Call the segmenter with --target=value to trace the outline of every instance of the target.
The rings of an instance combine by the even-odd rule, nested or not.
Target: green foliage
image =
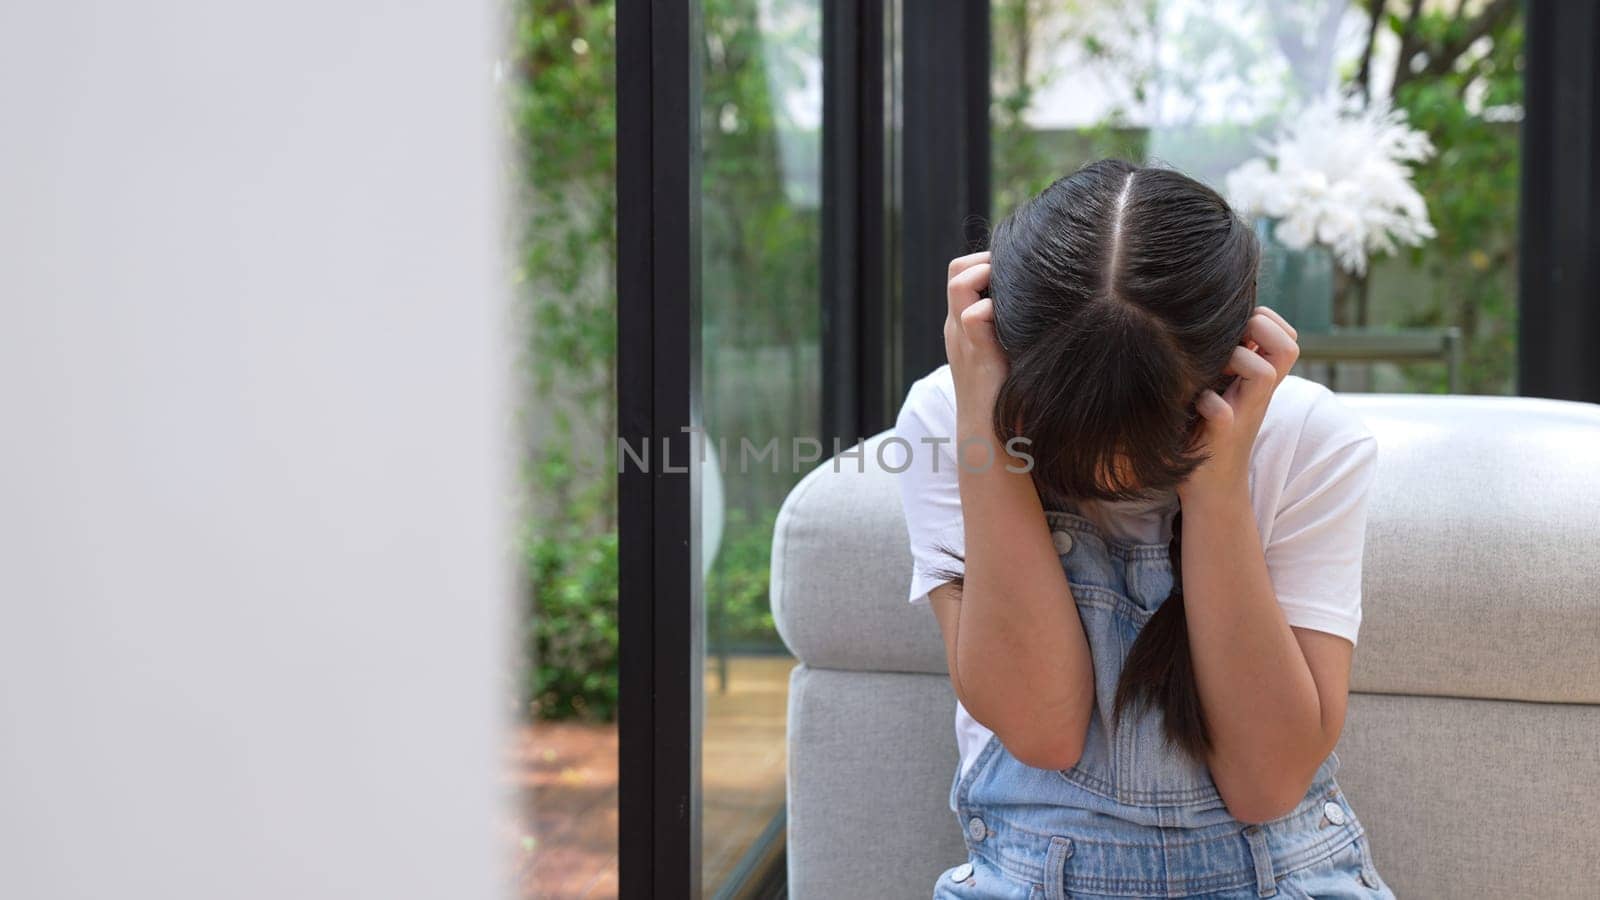
[[[514,0],[510,52],[505,65],[505,101],[514,153],[519,261],[516,273],[522,333],[526,334],[525,371],[532,395],[521,419],[529,439],[522,476],[531,501],[525,509],[523,635],[525,661],[520,680],[522,709],[540,716],[609,719],[615,710],[617,687],[615,476],[602,465],[580,465],[580,455],[608,445],[614,427],[616,217],[615,202],[615,31],[613,3],[584,0]]]
[[[713,601],[708,613],[707,631],[714,643],[747,644],[771,644],[775,628],[769,600],[769,571],[771,544],[776,516],[775,510],[767,510],[753,516],[744,510],[736,508],[730,511],[717,561],[706,582],[706,594]]]
[[[703,221],[702,319],[717,334],[719,346],[795,345],[818,336],[820,328],[818,305],[820,235],[815,217],[806,214],[789,194],[780,139],[788,135],[792,151],[816,151],[816,133],[803,134],[776,101],[770,85],[798,83],[806,57],[815,55],[819,22],[814,17],[771,30],[758,29],[754,0],[704,0],[706,39],[702,101]],[[811,187],[809,180],[790,177],[794,191]],[[715,347],[708,345],[705,364],[717,363]],[[801,162],[818,164],[814,157]]]
[[[528,555],[531,561],[533,582],[541,586],[536,613],[526,618],[526,643],[537,648],[529,690],[531,711],[544,718],[580,718],[609,721],[615,714],[618,693],[617,560],[617,533],[586,535],[573,528],[569,535],[537,537],[532,541]]]
[[[519,180],[521,264],[516,275],[528,301],[531,324],[528,356],[536,389],[547,391],[557,385],[585,411],[599,412],[611,403],[615,349],[615,27],[613,3],[582,0],[518,0],[514,22],[509,99]]]
[[[1400,319],[1403,325],[1459,324],[1465,340],[1463,367],[1464,390],[1471,393],[1508,393],[1514,390],[1520,153],[1520,139],[1516,121],[1493,121],[1484,111],[1516,109],[1522,103],[1524,30],[1520,15],[1489,34],[1483,55],[1471,54],[1441,72],[1428,71],[1403,81],[1396,94],[1396,105],[1406,110],[1413,124],[1429,133],[1439,151],[1435,158],[1417,169],[1416,184],[1426,200],[1439,236],[1423,250],[1410,255],[1411,263],[1425,270],[1437,288],[1431,300]],[[1459,41],[1465,25],[1458,17],[1435,11],[1422,15],[1416,24],[1418,40],[1426,46],[1447,46]],[[1444,375],[1438,366],[1412,365],[1406,375],[1419,390],[1445,391]]]
[[[1140,130],[1128,127],[1118,113],[1090,127],[1069,131],[1044,131],[1032,128],[1024,119],[1038,92],[1064,73],[1057,67],[1046,66],[1035,49],[1075,40],[1086,58],[1102,65],[1126,65],[1126,61],[1092,32],[1078,33],[1077,21],[1087,3],[1073,2],[1063,9],[1060,0],[994,0],[992,11],[993,74],[990,115],[992,198],[992,219],[996,220],[1084,162],[1106,157],[1141,159],[1145,152],[1145,134]],[[1129,65],[1133,99],[1143,99],[1145,87]]]

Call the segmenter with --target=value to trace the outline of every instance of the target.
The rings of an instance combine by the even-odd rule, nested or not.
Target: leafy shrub
[[[778,644],[769,600],[769,575],[771,543],[776,516],[775,510],[755,517],[738,508],[729,510],[722,543],[713,569],[707,578],[705,590],[709,605],[707,627],[712,644],[773,645]]]
[[[527,686],[531,712],[542,718],[578,718],[609,721],[615,714],[618,694],[617,537],[615,530],[590,536],[574,528],[568,534],[534,537],[528,556],[537,603],[525,623],[530,682]]]

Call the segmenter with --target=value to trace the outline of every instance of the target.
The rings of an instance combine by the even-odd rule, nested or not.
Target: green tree
[[[1416,170],[1416,185],[1427,201],[1439,237],[1409,256],[1411,264],[1425,272],[1434,287],[1433,295],[1396,323],[1411,326],[1457,324],[1464,335],[1464,390],[1477,393],[1508,393],[1514,391],[1519,187],[1521,158],[1518,128],[1523,92],[1524,31],[1520,5],[1513,0],[1476,3],[1458,0],[1453,9],[1416,0],[1373,0],[1369,7],[1373,35],[1386,28],[1399,42],[1390,85],[1395,104],[1432,138],[1439,154]],[[1445,390],[1444,375],[1437,366],[1407,366],[1406,378],[1420,390]],[[1370,92],[1375,80],[1372,37],[1354,77],[1357,87]],[[1353,320],[1365,325],[1371,316],[1365,291]]]

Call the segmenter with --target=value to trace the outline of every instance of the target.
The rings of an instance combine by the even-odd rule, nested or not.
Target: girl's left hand
[[[1257,306],[1247,325],[1243,341],[1235,350],[1223,373],[1237,376],[1221,395],[1206,387],[1196,399],[1196,411],[1201,415],[1199,445],[1211,456],[1177,488],[1181,503],[1197,497],[1221,495],[1248,489],[1248,470],[1253,446],[1273,393],[1298,359],[1297,331],[1280,315],[1266,306]]]

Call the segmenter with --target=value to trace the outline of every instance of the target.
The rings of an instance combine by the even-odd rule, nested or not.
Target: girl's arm
[[[1236,494],[1184,500],[1182,559],[1185,605],[1196,681],[1213,746],[1208,762],[1218,789],[1235,819],[1261,823],[1287,813],[1303,798],[1318,768],[1339,739],[1345,715],[1353,645],[1337,635],[1288,626],[1269,579],[1258,529],[1246,490]]]
[[[1345,715],[1353,645],[1342,637],[1288,625],[1273,588],[1249,494],[1248,469],[1251,450],[1272,393],[1299,356],[1293,328],[1267,307],[1259,307],[1247,331],[1259,349],[1237,348],[1228,370],[1240,376],[1224,397],[1205,390],[1198,401],[1212,458],[1178,489],[1183,512],[1181,551],[1183,591],[1194,672],[1213,748],[1208,761],[1215,782],[1232,816],[1244,822],[1264,822],[1293,810],[1339,737]]]
[[[994,336],[992,302],[979,296],[989,281],[988,252],[959,258],[951,263],[945,339],[957,397],[957,454],[965,549],[964,585],[946,585],[929,593],[945,639],[951,679],[960,700],[972,717],[993,731],[1017,760],[1038,768],[1068,769],[1079,759],[1094,702],[1094,675],[1089,646],[1030,473],[1007,470],[1020,467],[998,440],[992,424],[997,393],[1007,371],[1007,361]]]

